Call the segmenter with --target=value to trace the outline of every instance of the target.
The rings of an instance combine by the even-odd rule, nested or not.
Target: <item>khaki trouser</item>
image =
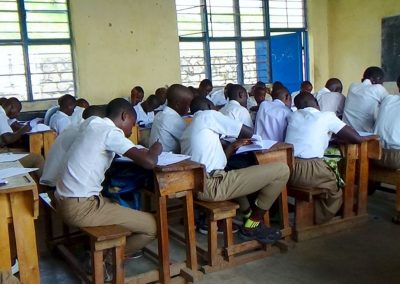
[[[120,225],[131,231],[133,234],[127,237],[126,246],[126,254],[131,254],[143,248],[150,242],[156,238],[157,232],[156,222],[155,218],[152,214],[123,207],[102,196],[94,196],[87,198],[67,198],[60,200],[56,198],[57,206],[57,212],[67,224],[78,227],[84,227],[110,225]]]
[[[9,272],[7,271],[0,271],[0,284],[18,284],[21,282],[18,279]]]
[[[207,177],[206,184],[206,189],[202,192],[197,193],[198,198],[205,201],[224,201],[246,196],[253,193],[258,193],[255,203],[256,206],[264,210],[268,210],[279,195],[284,189],[289,177],[289,169],[287,165],[282,163],[270,163],[272,164],[261,165],[257,165],[227,172],[223,171],[215,171],[212,175]]]
[[[396,170],[396,169],[400,169],[400,150],[398,149],[382,149],[382,156],[381,160],[374,160],[374,164],[375,163],[380,166],[391,169]]]
[[[335,174],[325,163],[322,159],[302,159],[296,158],[294,168],[289,180],[289,184],[292,185],[307,188],[319,188],[328,190],[328,195],[327,199],[315,199],[315,222],[318,224],[328,221],[335,216],[341,207],[343,201],[342,198],[342,191],[338,189]]]

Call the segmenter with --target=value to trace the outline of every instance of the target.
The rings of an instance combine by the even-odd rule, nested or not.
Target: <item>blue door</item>
[[[271,47],[272,81],[280,81],[292,92],[299,90],[300,85],[303,80],[303,65],[301,32],[281,35],[271,35]]]

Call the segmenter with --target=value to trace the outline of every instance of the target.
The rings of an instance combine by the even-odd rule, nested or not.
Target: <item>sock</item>
[[[250,219],[247,219],[244,225],[245,228],[256,228],[258,225],[259,227],[260,221],[254,221],[249,218]]]
[[[251,219],[253,221],[259,222],[263,220],[263,217],[266,211],[256,206],[255,205],[250,216],[249,215],[249,219]]]

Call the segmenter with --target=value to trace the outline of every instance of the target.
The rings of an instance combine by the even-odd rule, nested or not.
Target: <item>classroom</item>
[[[23,283],[200,283],[400,283],[400,116],[400,0],[23,0],[0,0],[0,284]]]

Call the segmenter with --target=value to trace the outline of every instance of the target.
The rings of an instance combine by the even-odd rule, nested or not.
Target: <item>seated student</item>
[[[131,91],[131,94],[130,99],[132,106],[136,106],[139,103],[143,101],[144,96],[144,92],[143,88],[139,86],[135,86]]]
[[[213,86],[212,82],[208,79],[203,79],[200,83],[198,89],[198,90],[200,94],[201,95],[208,98],[209,100],[209,95],[212,91],[213,90]]]
[[[58,104],[49,108],[46,112],[45,115],[44,120],[44,124],[48,126],[49,126],[50,120],[53,115],[59,110],[59,107],[61,96],[58,100]]]
[[[252,129],[216,111],[212,110],[213,106],[212,102],[202,97],[197,97],[192,102],[190,108],[194,115],[192,123],[185,130],[181,139],[181,150],[183,154],[190,155],[192,160],[204,164],[207,172],[206,185],[204,192],[197,193],[197,199],[208,201],[219,201],[230,200],[256,193],[257,197],[254,203],[246,209],[246,220],[241,229],[240,236],[246,240],[256,239],[264,243],[273,243],[280,238],[280,231],[267,227],[263,222],[263,214],[268,210],[284,188],[289,176],[289,170],[286,165],[279,163],[252,166],[247,168],[225,172],[224,169],[227,163],[227,158],[235,152],[237,148],[247,142],[239,140],[231,145],[224,150],[220,141],[220,135],[239,138],[248,138],[252,136]]]
[[[4,101],[2,106],[0,106],[0,152],[21,152],[21,149],[13,149],[7,148],[11,145],[19,141],[23,135],[31,130],[29,124],[22,126],[18,130],[14,132],[11,128],[8,123],[8,117],[5,113],[10,112],[11,104],[8,99],[7,101]],[[42,174],[44,160],[42,156],[31,153],[19,160],[21,164],[25,167],[30,168],[39,168],[34,174],[34,179],[39,179]]]
[[[221,113],[249,127],[253,128],[253,123],[249,112],[246,107],[247,101],[247,93],[245,88],[237,84],[232,84],[227,90],[227,95],[230,101],[222,108],[220,110]]]
[[[300,90],[295,92],[291,93],[292,101],[292,105],[294,105],[294,98],[301,92],[305,92],[312,93],[313,87],[312,83],[309,81],[303,81],[300,86]]]
[[[161,105],[158,99],[155,95],[151,95],[142,103],[140,103],[133,107],[136,112],[137,118],[137,124],[141,126],[145,126],[150,124],[153,123],[154,117],[154,110]]]
[[[49,125],[52,129],[56,131],[58,135],[64,130],[71,124],[71,116],[75,108],[76,104],[76,99],[72,96],[67,94],[67,95],[62,96],[59,100],[59,104],[60,106],[58,111],[51,117]]]
[[[382,85],[384,77],[384,73],[381,68],[372,66],[374,67],[368,67],[363,74],[362,83],[354,83],[350,85],[344,108],[343,121],[354,128],[355,130],[359,131],[372,133],[375,122],[375,117],[378,111],[380,103],[389,95],[385,88]]]
[[[305,92],[301,92],[295,99],[295,104],[298,110],[289,116],[285,142],[293,144],[294,148],[295,164],[289,180],[289,184],[307,188],[321,188],[329,190],[327,199],[317,199],[315,206],[315,220],[317,224],[329,221],[340,210],[342,203],[342,191],[338,187],[335,174],[322,159],[332,134],[333,133],[345,143],[361,143],[362,139],[355,130],[348,126],[343,122],[332,112],[320,112],[317,101],[312,94]]]
[[[163,87],[156,89],[155,94],[155,96],[159,99],[160,105],[156,110],[155,108],[155,112],[162,111],[167,104],[167,88]]]
[[[321,111],[328,111],[333,112],[340,118],[342,117],[344,108],[345,101],[345,97],[342,93],[343,86],[340,80],[336,78],[330,78],[326,83],[324,88],[323,88],[315,94],[317,100]]]
[[[8,122],[11,127],[14,130],[12,131],[16,131],[23,126],[23,125],[18,122],[17,119],[22,109],[22,105],[20,101],[16,98],[14,97],[12,97],[8,99],[8,101],[10,105],[9,111],[6,113],[9,119]]]
[[[43,173],[40,179],[40,183],[48,186],[55,187],[58,176],[67,152],[78,135],[80,131],[80,125],[70,125],[57,137],[45,161],[44,166]],[[82,117],[83,119],[81,123],[88,118],[92,116],[105,117],[105,108],[102,106],[97,106],[93,105],[87,107],[83,112]]]
[[[148,149],[140,149],[125,137],[129,137],[136,119],[135,114],[130,103],[121,97],[113,100],[106,106],[106,118],[92,117],[84,121],[81,126],[81,130],[66,154],[66,158],[57,181],[55,194],[58,213],[67,224],[77,227],[98,226],[117,224],[126,228],[133,233],[126,239],[126,254],[133,254],[144,247],[156,237],[156,220],[152,214],[123,207],[105,198],[100,194],[105,173],[116,154],[122,155],[134,160],[136,164],[146,169],[152,169],[156,166],[158,157],[162,150],[161,144],[155,143]]]
[[[264,82],[260,81],[259,81],[254,85],[252,86],[250,91],[248,95],[247,103],[247,107],[249,111],[250,110],[254,107],[257,107],[258,105],[255,99],[254,94],[254,90],[256,87],[265,88],[266,90],[266,84]]]
[[[287,124],[287,118],[292,112],[290,108],[292,100],[288,90],[285,86],[273,88],[271,95],[273,99],[273,102],[266,101],[261,104],[257,114],[255,126],[255,134],[259,135],[265,140],[272,140],[282,142],[285,140]]]
[[[76,106],[71,116],[71,123],[74,124],[79,124],[81,123],[83,119],[82,116],[83,112],[89,105],[88,101],[82,98],[79,98],[76,102]]]
[[[180,153],[180,146],[179,141],[186,127],[186,123],[182,116],[187,114],[189,110],[190,104],[193,98],[191,91],[187,88],[178,84],[174,84],[167,89],[167,97],[168,103],[162,112],[157,113],[154,119],[150,134],[149,143],[152,144],[158,141],[162,144],[164,152],[169,152]]]
[[[257,105],[250,108],[250,114],[253,122],[254,120],[255,122],[257,112],[258,112],[260,104],[266,100],[267,92],[267,88],[259,87],[253,87],[252,90],[253,96],[257,104]],[[268,95],[269,97],[269,94]]]

